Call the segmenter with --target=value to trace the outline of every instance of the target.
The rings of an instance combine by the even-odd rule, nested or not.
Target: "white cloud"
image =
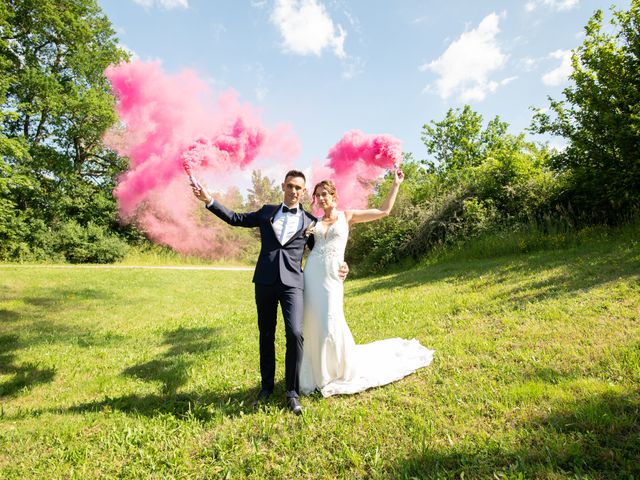
[[[343,62],[343,68],[342,77],[347,80],[350,80],[363,73],[364,71],[365,62],[361,58],[357,57],[352,57]]]
[[[426,15],[418,17],[417,17],[411,20],[410,24],[419,24],[430,20],[430,17]]]
[[[141,5],[146,8],[150,8],[157,5],[167,10],[170,10],[176,8],[188,8],[188,0],[132,0],[136,3]]]
[[[503,52],[495,37],[499,32],[499,21],[502,15],[492,13],[484,18],[476,29],[463,33],[457,40],[453,41],[439,58],[420,67],[421,71],[429,70],[440,76],[433,86],[428,86],[424,91],[436,91],[442,99],[446,99],[456,94],[462,101],[482,101],[488,94],[493,93],[501,86],[514,79],[513,78],[500,81],[489,79],[492,73],[503,68],[509,57]]]
[[[303,55],[313,54],[318,55],[326,48],[332,50],[334,54],[340,58],[345,58],[344,43],[346,33],[340,25],[334,25],[323,4],[315,0],[276,0],[275,6],[271,16],[271,20],[279,30],[283,39],[283,45],[286,50],[296,54]]]
[[[268,87],[264,86],[256,86],[255,91],[256,99],[260,102],[264,101],[264,100],[269,92],[269,91]]]
[[[529,0],[525,5],[525,10],[530,13],[540,6],[548,7],[556,11],[562,11],[569,10],[577,6],[580,0]]]
[[[559,66],[543,75],[542,80],[545,85],[552,86],[557,86],[567,81],[569,76],[572,72],[572,65],[571,60],[572,52],[569,50],[557,50],[548,55],[550,58],[559,59],[561,62]]]
[[[538,62],[538,60],[534,58],[527,56],[522,58],[521,58],[518,63],[519,68],[525,72],[529,72],[533,70],[536,66]]]
[[[130,56],[130,60],[135,61],[133,60],[137,60],[140,58],[138,54],[132,49],[125,44],[123,43],[119,43],[118,47],[127,52]]]
[[[484,100],[489,93],[495,93],[499,85],[496,81],[489,81],[484,83],[475,85],[464,89],[460,94],[460,100],[464,102],[480,101]]]
[[[517,77],[519,76],[510,76],[512,77],[508,77],[500,81],[500,86],[505,86],[514,81],[519,78]]]
[[[220,41],[222,37],[227,31],[227,29],[223,24],[219,23],[215,23],[211,25],[211,32],[214,39],[218,42]]]
[[[256,80],[256,85],[254,89],[254,93],[256,98],[258,102],[263,102],[269,93],[269,89],[266,82],[266,77],[264,67],[261,63],[257,63],[244,65],[243,70]]]
[[[346,9],[342,11],[344,15],[348,20],[350,24],[352,29],[358,34],[362,33],[362,29],[361,24],[358,18],[356,17],[347,10]]]

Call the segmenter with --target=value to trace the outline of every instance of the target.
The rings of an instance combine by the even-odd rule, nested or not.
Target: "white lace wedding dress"
[[[343,303],[343,283],[338,276],[338,268],[343,261],[349,230],[344,212],[339,212],[336,222],[327,228],[319,220],[315,228],[315,245],[307,260],[304,271],[304,322],[303,331],[304,345],[299,388],[304,395],[319,389],[324,397],[339,394],[352,394],[374,387],[384,385],[402,378],[420,368],[428,365],[432,362],[433,351],[423,347],[416,339],[391,338],[363,345],[356,345],[344,316]],[[371,321],[376,320],[372,311]]]

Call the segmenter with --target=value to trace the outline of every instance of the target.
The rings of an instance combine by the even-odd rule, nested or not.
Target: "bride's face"
[[[316,203],[320,208],[324,209],[332,207],[335,207],[336,201],[335,195],[333,195],[327,191],[324,187],[319,187],[314,193],[314,198]]]

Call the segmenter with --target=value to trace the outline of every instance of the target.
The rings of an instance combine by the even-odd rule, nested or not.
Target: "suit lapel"
[[[282,205],[277,205],[279,206],[275,206],[269,217],[269,219],[270,229],[277,242],[280,243],[279,239],[274,229],[273,224],[275,217],[277,213],[280,209]]]
[[[273,210],[270,215],[270,221],[273,225],[273,222],[278,211],[279,211],[282,206],[283,205],[278,205],[276,206],[272,206]]]

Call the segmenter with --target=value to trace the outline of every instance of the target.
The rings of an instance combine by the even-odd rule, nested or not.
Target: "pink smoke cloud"
[[[234,184],[244,169],[255,164],[259,156],[288,166],[300,152],[299,142],[288,125],[279,125],[270,129],[264,127],[256,110],[248,104],[241,104],[233,90],[215,95],[204,81],[191,69],[172,75],[164,72],[159,62],[136,61],[109,67],[105,72],[117,98],[117,109],[122,125],[105,134],[105,143],[122,155],[130,158],[130,169],[120,177],[114,194],[118,201],[120,217],[125,222],[135,222],[153,240],[170,246],[180,252],[197,254],[209,257],[233,256],[237,252],[238,246],[221,244],[219,240],[220,226],[205,220],[197,213],[203,206],[192,195],[183,167],[188,167],[199,180],[213,190],[220,190]]]
[[[324,179],[330,179],[334,181],[338,192],[340,209],[363,208],[367,207],[367,200],[374,187],[374,181],[384,174],[386,170],[396,168],[400,165],[402,158],[401,141],[387,134],[376,135],[368,135],[356,130],[351,130],[345,134],[339,142],[331,148],[328,154],[328,161],[323,165],[314,164],[311,175],[312,181],[311,188],[318,182]]]

